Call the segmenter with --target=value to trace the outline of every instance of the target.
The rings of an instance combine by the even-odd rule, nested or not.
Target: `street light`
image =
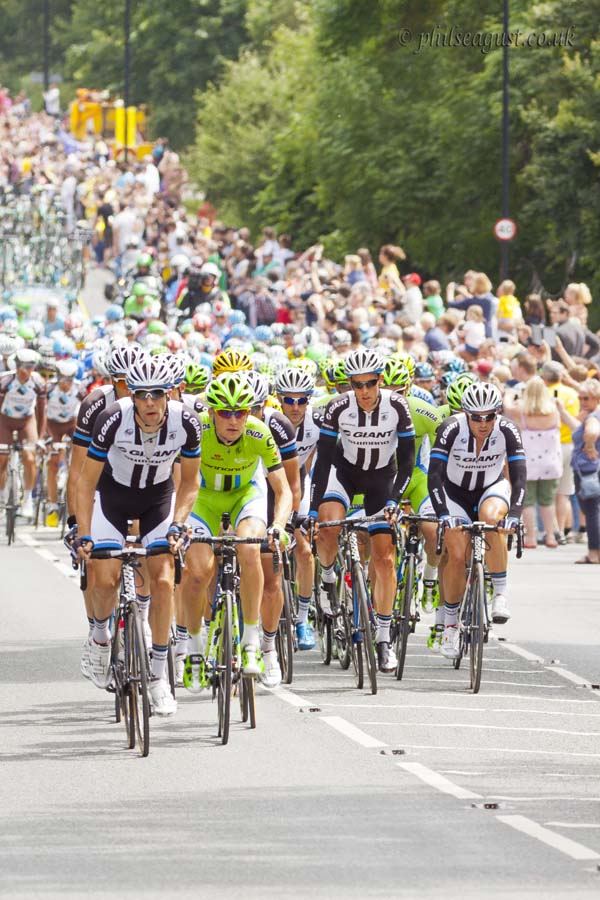
[[[126,113],[125,118],[125,164],[128,160],[128,146],[129,142],[127,110],[129,106],[130,74],[130,26],[131,0],[125,0],[124,29],[124,104]]]
[[[509,46],[509,0],[503,0],[504,4],[503,17],[503,105],[502,128],[502,194],[501,198],[502,208],[502,218],[506,220],[509,216],[509,58],[508,54]],[[501,244],[501,255],[500,278],[504,281],[508,276],[509,248],[509,241],[503,240]]]

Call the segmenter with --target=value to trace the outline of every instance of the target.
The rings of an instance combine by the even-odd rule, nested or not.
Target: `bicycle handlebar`
[[[494,532],[498,533],[504,530],[501,523],[492,525],[482,522],[475,522],[468,524],[462,524],[455,529],[463,532],[484,534],[486,532]],[[523,545],[523,525],[520,523],[516,530],[508,533],[507,549],[511,550],[513,537],[516,532],[517,540],[516,554],[517,558],[521,558]],[[443,540],[445,529],[440,521],[438,525],[438,530],[436,550],[436,555],[440,555],[442,551]]]
[[[134,559],[138,559],[143,558],[167,554],[171,553],[170,547],[160,546],[161,547],[139,548],[102,548],[91,551],[90,558],[107,560],[112,559],[130,562]],[[87,567],[85,559],[80,560],[80,588],[83,592],[87,587]],[[175,557],[176,577],[177,582],[177,573],[180,577],[180,561]]]

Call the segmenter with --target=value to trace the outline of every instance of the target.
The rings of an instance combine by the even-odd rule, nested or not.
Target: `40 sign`
[[[513,240],[517,232],[517,226],[513,219],[507,218],[501,218],[494,224],[494,234],[497,239],[501,241],[509,241]]]

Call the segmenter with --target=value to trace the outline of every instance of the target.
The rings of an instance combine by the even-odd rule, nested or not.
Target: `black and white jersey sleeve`
[[[99,415],[116,401],[115,391],[113,385],[102,385],[95,389],[83,399],[79,407],[76,422],[76,427],[72,439],[74,444],[87,449],[91,443],[95,423]]]
[[[280,452],[282,462],[298,457],[297,450],[295,429],[287,418],[276,410],[270,407],[266,407],[264,411],[264,421],[273,436],[274,441]]]
[[[196,458],[200,457],[201,425],[197,416],[179,401],[168,401],[167,413],[160,429],[152,434],[142,432],[135,418],[135,409],[131,399],[126,398],[116,402],[98,417],[95,425],[91,444],[87,455],[92,459],[105,462],[105,474],[118,483],[136,489],[144,489],[163,482],[170,477],[173,464],[177,456]]]

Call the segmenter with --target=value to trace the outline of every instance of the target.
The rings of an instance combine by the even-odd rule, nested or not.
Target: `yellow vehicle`
[[[140,160],[152,151],[152,144],[146,140],[147,116],[145,107],[130,106],[126,108],[122,99],[111,99],[108,92],[81,88],[76,90],[76,98],[70,105],[70,123],[71,131],[78,140],[83,140],[92,135],[104,139],[113,150],[114,158],[119,159],[125,154],[125,148]]]

